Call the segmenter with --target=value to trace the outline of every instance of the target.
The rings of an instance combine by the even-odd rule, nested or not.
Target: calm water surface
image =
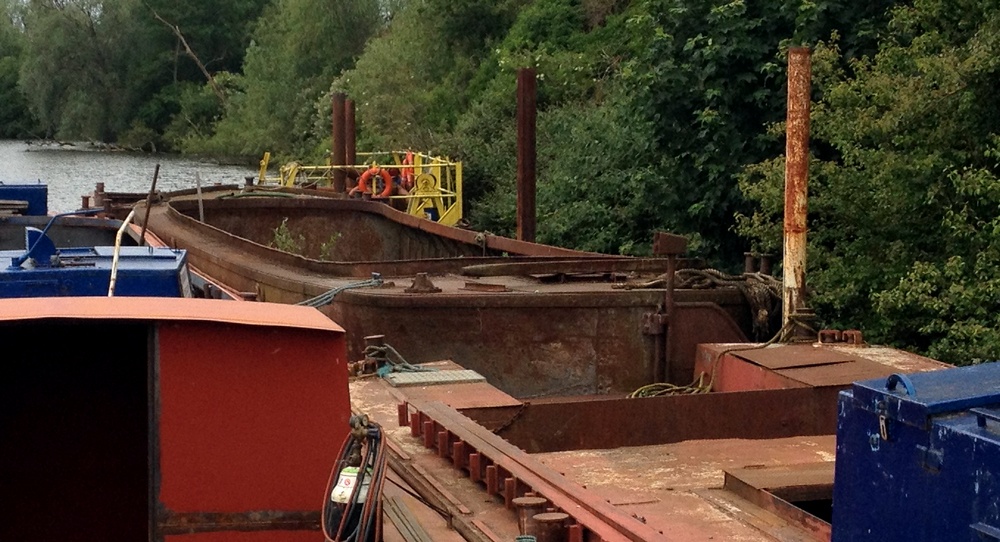
[[[256,176],[257,170],[249,166],[225,166],[186,157],[97,150],[85,143],[61,146],[57,144],[29,144],[23,141],[0,140],[0,182],[17,183],[40,181],[48,185],[49,211],[55,213],[77,210],[81,205],[81,196],[92,193],[97,182],[105,182],[105,191],[148,193],[156,164],[161,164],[156,188],[163,192],[196,187],[195,173],[200,174],[202,185],[243,183],[246,176]]]

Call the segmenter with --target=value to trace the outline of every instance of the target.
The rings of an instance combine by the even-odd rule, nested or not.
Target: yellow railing
[[[405,201],[407,213],[448,225],[456,225],[462,218],[462,163],[422,153],[409,151],[390,151],[357,153],[360,164],[343,166],[321,165],[303,165],[293,161],[278,168],[278,177],[266,177],[271,154],[266,152],[260,163],[259,177],[261,184],[276,184],[287,187],[302,186],[331,186],[333,178],[333,172],[338,169],[362,173],[373,163],[383,167],[397,167],[403,176],[410,176],[413,182],[407,194],[389,196],[388,201]],[[375,185],[373,181],[371,189],[374,195]]]

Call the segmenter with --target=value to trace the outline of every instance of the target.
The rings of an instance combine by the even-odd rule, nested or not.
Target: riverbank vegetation
[[[909,348],[955,363],[1000,357],[1000,137],[1000,101],[993,91],[1000,77],[1000,11],[991,0],[764,1],[728,0],[290,0],[0,0],[0,136],[81,137],[152,149],[258,157],[265,149],[287,158],[322,160],[329,145],[330,91],[345,91],[357,104],[360,149],[424,149],[464,160],[467,214],[475,228],[509,236],[514,230],[516,69],[533,66],[538,72],[538,241],[606,253],[649,254],[653,231],[668,230],[688,236],[692,252],[724,265],[740,261],[744,249],[780,254],[785,96],[785,53],[791,44],[814,48],[809,277],[817,310],[826,325],[863,328],[868,339]]]

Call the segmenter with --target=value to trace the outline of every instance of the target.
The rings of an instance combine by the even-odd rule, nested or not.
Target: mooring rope
[[[436,371],[437,369],[415,365],[408,362],[395,348],[388,344],[370,345],[365,348],[364,353],[365,357],[377,360],[379,366],[377,373],[381,378],[392,372],[427,372]]]
[[[297,303],[297,305],[304,306],[308,306],[317,308],[331,303],[337,294],[346,290],[352,289],[363,288],[378,287],[382,285],[384,281],[379,273],[372,273],[372,278],[367,280],[351,283],[345,285],[339,286],[312,298]]]

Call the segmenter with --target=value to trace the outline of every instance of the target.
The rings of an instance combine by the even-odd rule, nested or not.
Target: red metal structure
[[[38,298],[0,302],[0,342],[4,343],[5,376],[0,381],[0,475],[6,495],[4,521],[0,523],[0,540],[150,540],[203,541],[250,540],[290,541],[318,539],[321,499],[331,464],[348,429],[349,406],[344,330],[312,308],[193,299],[133,298]]]

